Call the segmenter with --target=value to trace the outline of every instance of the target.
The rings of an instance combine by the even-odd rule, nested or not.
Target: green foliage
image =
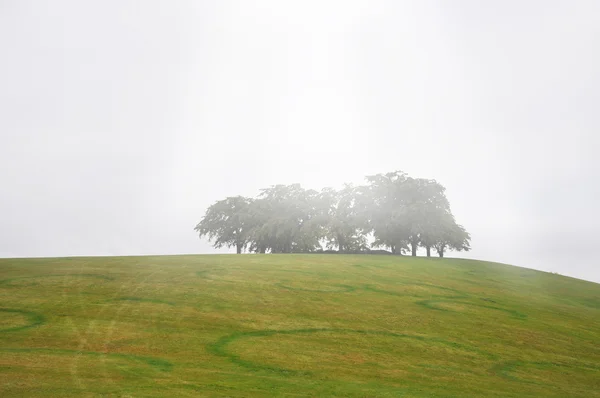
[[[434,180],[410,177],[404,172],[397,171],[365,177],[368,185],[355,187],[347,184],[339,191],[329,187],[319,192],[305,189],[298,184],[277,185],[262,190],[257,200],[240,197],[228,198],[211,206],[202,220],[196,227],[197,232],[213,241],[215,247],[236,247],[239,254],[246,246],[249,251],[260,253],[299,253],[312,252],[322,249],[322,243],[328,249],[337,248],[339,252],[357,253],[367,250],[369,239],[372,247],[389,248],[393,254],[403,254],[408,250],[415,256],[419,246],[424,247],[429,257],[433,247],[441,257],[448,250],[469,250],[470,236],[463,227],[456,224],[443,186]]]
[[[417,246],[426,247],[428,257],[432,247],[439,248],[439,252],[442,257],[445,250],[449,249],[460,250],[470,250],[469,243],[470,237],[462,227],[457,226],[452,215],[449,202],[445,195],[445,189],[438,181],[419,178],[415,179],[400,171],[366,177],[369,184],[365,191],[363,207],[369,218],[375,239],[374,244],[379,247],[389,247],[393,253],[399,254],[403,253],[410,248],[412,255],[416,255]]]
[[[433,237],[430,241],[440,257],[444,256],[445,251],[449,249],[457,251],[470,251],[470,234],[465,230],[463,226],[456,224],[454,218],[450,216],[441,219],[439,224],[433,235]]]
[[[399,171],[390,173],[368,176],[367,180],[369,184],[366,188],[361,204],[369,220],[375,240],[374,247],[388,247],[395,254],[402,254],[407,248],[411,235],[410,214],[406,205],[407,199],[407,175]]]
[[[241,253],[248,242],[249,233],[250,205],[253,200],[240,196],[235,197],[229,197],[223,200],[217,202],[208,208],[204,217],[194,228],[198,233],[200,237],[207,236],[210,240],[214,240],[214,247],[219,248],[224,246],[231,247],[236,247],[237,253]]]
[[[362,216],[357,201],[357,189],[347,184],[343,189],[339,191],[329,188],[324,189],[321,193],[320,197],[322,209],[321,213],[325,242],[328,249],[338,248],[338,252],[355,252],[368,249],[366,235],[368,231],[368,225],[366,217]]]
[[[262,190],[258,202],[260,206],[256,208],[258,221],[254,222],[252,239],[257,241],[254,246],[259,246],[259,242],[273,253],[310,252],[320,247],[319,243],[322,233],[319,222],[317,201],[318,195],[316,191],[303,189],[298,183],[290,185],[278,185]]]

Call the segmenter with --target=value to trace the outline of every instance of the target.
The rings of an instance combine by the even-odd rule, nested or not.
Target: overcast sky
[[[472,235],[472,252],[460,256],[510,263],[600,282],[598,251],[600,247],[600,162],[596,154],[600,147],[600,8],[598,0],[530,1],[395,1],[141,1],[46,1],[0,0],[0,257],[196,253],[215,252],[208,242],[199,239],[192,230],[210,204],[229,195],[256,195],[260,189],[278,183],[300,183],[309,188],[338,187],[344,182],[361,183],[365,175],[402,169],[414,177],[434,178],[445,185],[456,218]]]

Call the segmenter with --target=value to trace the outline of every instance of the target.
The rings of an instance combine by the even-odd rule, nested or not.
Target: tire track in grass
[[[581,372],[582,370],[597,373],[597,379],[600,379],[600,365],[580,362],[571,363],[567,363],[540,361],[533,361],[511,360],[498,363],[491,368],[490,372],[505,379],[530,384],[549,386],[549,384],[521,377],[515,376],[513,373],[519,368],[527,367],[528,366],[543,370],[553,370],[559,373],[562,373],[566,370],[571,370]]]
[[[116,324],[120,318],[120,315],[124,308],[127,303],[126,301],[123,301],[117,310],[111,322],[105,337],[103,345],[106,347],[111,339],[114,333]],[[151,272],[138,282],[132,290],[130,287],[129,293],[134,294],[153,276],[159,272],[159,270]],[[94,330],[93,323],[94,322],[90,322],[90,325],[86,334],[88,335]],[[112,297],[114,298],[120,294],[124,290],[125,284],[122,284],[121,289]],[[107,306],[103,306],[105,307],[100,311],[98,315],[104,312]],[[104,364],[106,357],[102,357]],[[83,345],[80,345],[79,349],[83,348]],[[111,382],[113,382],[111,378]],[[106,368],[105,373],[106,375]]]
[[[429,297],[433,297],[434,299],[421,300],[414,303],[428,309],[440,311],[461,313],[461,311],[454,310],[442,307],[437,304],[449,303],[477,307],[503,312],[508,314],[517,319],[523,320],[527,319],[527,315],[519,311],[498,306],[486,304],[477,303],[465,300],[476,297],[465,292],[455,289],[443,286],[420,283],[406,283],[401,286],[415,286],[438,289],[456,294],[452,296],[448,296],[436,294],[431,294],[395,291],[380,289],[371,285],[365,285],[363,289],[371,292],[401,297],[414,297],[418,298]],[[479,297],[481,300],[492,303],[496,303],[493,299]]]
[[[21,331],[43,325],[46,321],[44,316],[40,314],[35,312],[9,308],[0,308],[0,313],[17,314],[27,318],[28,323],[21,325],[10,327],[4,328],[0,328],[0,333],[4,333],[11,332]]]
[[[499,311],[506,313],[510,315],[514,318],[521,320],[527,319],[527,315],[518,311],[501,307],[475,303],[466,301],[461,301],[457,298],[450,298],[446,299],[425,300],[417,301],[416,304],[432,310],[447,312],[463,313],[463,312],[456,310],[441,307],[437,304],[445,303],[449,303],[470,306],[477,307]]]
[[[401,297],[413,297],[417,298],[430,297],[441,297],[451,299],[460,299],[469,298],[468,294],[462,291],[455,289],[442,286],[420,283],[407,283],[400,285],[403,287],[413,287],[415,286],[441,290],[445,292],[450,292],[456,294],[452,296],[431,293],[429,294],[424,292],[420,293],[403,290],[398,291],[381,289],[372,285],[364,285],[363,289],[371,292]]]
[[[115,329],[116,322],[120,319],[120,315],[126,305],[131,305],[131,302],[149,302],[165,304],[175,306],[177,306],[177,304],[161,300],[147,299],[140,299],[134,296],[130,297],[126,297],[126,300],[120,300],[115,297],[119,294],[115,294],[112,299],[121,301],[120,307],[118,308],[112,321],[109,329],[105,337],[104,343],[104,347],[107,347],[109,340],[111,339]],[[129,290],[127,293],[134,294],[146,284],[150,278],[160,272],[160,269],[150,273],[136,284],[134,288]],[[172,282],[176,282],[189,279],[187,275],[183,275]],[[177,376],[176,380],[183,383],[188,383]],[[165,360],[156,358],[155,359],[169,363],[170,367],[174,366]],[[124,289],[120,289],[119,293],[123,290]],[[100,358],[105,359],[105,356]]]
[[[12,284],[12,282],[23,280],[40,279],[44,278],[61,277],[77,277],[94,278],[103,280],[107,281],[111,281],[116,278],[100,274],[50,274],[48,275],[41,275],[21,277],[17,277],[0,280],[0,286],[11,287],[17,287],[19,288],[33,286],[37,286],[38,283],[23,284],[17,285]]]
[[[348,285],[341,284],[337,284],[327,285],[335,288],[337,290],[327,289],[319,289],[303,288],[290,286],[282,282],[280,283],[276,283],[275,286],[288,290],[298,291],[311,292],[334,293],[342,293],[355,291],[356,287]]]
[[[390,337],[427,342],[443,345],[450,348],[457,349],[477,354],[488,359],[498,359],[497,355],[485,351],[477,347],[468,345],[439,338],[391,332],[387,331],[352,329],[322,328],[313,328],[311,329],[273,330],[263,330],[247,332],[239,332],[224,336],[219,339],[215,342],[207,346],[207,350],[213,354],[227,359],[231,362],[251,370],[260,370],[274,372],[286,375],[312,375],[314,372],[294,370],[272,365],[262,364],[257,362],[244,359],[239,355],[233,353],[228,350],[228,346],[235,341],[246,338],[259,337],[268,337],[276,335],[303,335],[319,333],[332,333],[345,334],[352,333],[367,336],[379,336]]]
[[[72,320],[70,316],[65,319],[70,325],[75,335],[78,342],[77,352],[84,352],[83,348],[89,345],[88,339],[96,328],[96,319],[93,319],[88,322],[88,327],[78,328]],[[73,300],[68,300],[69,296],[66,292],[67,277],[90,277],[102,279],[106,281],[115,281],[114,277],[107,276],[99,274],[92,274],[82,273],[80,274],[57,274],[18,278],[11,278],[11,280],[18,279],[53,277],[59,276],[64,277],[63,282],[64,287],[63,292],[63,299],[65,303]],[[134,293],[138,290],[144,282],[158,271],[154,271],[141,280],[133,290],[125,282],[118,288],[112,296],[113,300],[125,292]],[[71,372],[74,383],[80,388],[86,388],[78,376],[78,360],[79,356],[77,356],[71,365]],[[125,303],[123,302],[117,312],[109,328],[107,335],[111,336],[117,319]],[[97,319],[107,311],[108,306],[102,306],[102,308],[93,315]],[[105,357],[102,355],[113,355],[108,353],[98,353],[100,356],[100,361],[105,363]],[[103,369],[106,377],[110,382],[113,382],[108,374],[106,369]],[[79,305],[82,310],[81,300],[79,300]],[[81,289],[79,292],[81,297]]]
[[[84,355],[92,357],[108,357],[114,359],[121,359],[136,362],[140,362],[153,369],[162,372],[170,372],[173,367],[172,363],[163,359],[153,357],[149,357],[130,354],[116,353],[107,353],[92,351],[88,351],[67,349],[45,348],[0,348],[0,352],[11,353],[27,353],[57,355],[64,355],[79,356]]]
[[[35,280],[51,278],[60,278],[63,286],[62,292],[63,302],[63,308],[69,300],[69,296],[67,293],[67,284],[71,281],[79,282],[83,278],[89,278],[98,279],[104,281],[112,281],[116,279],[114,277],[100,274],[86,273],[65,273],[61,274],[35,275],[33,276],[17,277],[0,280],[0,287],[13,288],[18,288],[39,286],[39,283]],[[33,314],[36,314],[35,321],[30,324],[23,327],[15,328],[11,328],[10,331],[21,330],[40,325],[45,323],[45,318],[40,314],[29,312],[34,320]],[[82,348],[84,344],[87,344],[87,339],[80,332],[72,322],[69,316],[66,321],[70,321],[80,343],[80,348]],[[24,284],[14,283],[20,281],[32,281],[34,282]],[[84,261],[79,269],[83,269],[85,263]],[[79,295],[83,291],[79,288]]]
[[[114,299],[109,300],[106,302],[120,302],[125,301],[133,303],[146,303],[159,304],[163,304],[171,306],[175,306],[176,304],[172,302],[159,299],[144,298],[128,296],[129,297],[122,297]]]
[[[341,333],[360,333],[366,335],[377,335],[431,342],[478,353],[491,360],[496,360],[500,358],[495,354],[489,353],[478,347],[436,338],[398,333],[391,331],[377,331],[346,329],[333,329],[322,328],[320,329],[268,330],[236,333],[222,337],[214,343],[208,345],[207,349],[215,355],[226,358],[231,362],[249,369],[274,372],[286,375],[312,375],[311,371],[300,371],[267,364],[263,364],[248,360],[228,350],[228,346],[239,339],[255,337],[267,337],[275,335],[307,334],[320,332]],[[363,285],[360,289],[369,292],[399,297],[434,298],[426,300],[417,301],[416,304],[432,310],[452,312],[461,312],[437,306],[441,303],[451,303],[476,307],[503,312],[517,319],[523,320],[527,318],[527,315],[518,311],[488,304],[483,304],[464,301],[477,296],[449,287],[417,282],[400,284],[402,288],[420,287],[427,289],[439,290],[438,294],[426,291],[418,292],[407,290],[389,290],[381,289],[372,285]],[[283,281],[273,285],[289,290],[311,292],[334,293],[346,293],[356,291],[357,287],[348,285],[336,284],[329,285],[335,289],[317,289],[297,287],[286,285]],[[198,271],[198,276],[203,276],[212,270]],[[479,297],[484,301],[496,304],[495,300]]]

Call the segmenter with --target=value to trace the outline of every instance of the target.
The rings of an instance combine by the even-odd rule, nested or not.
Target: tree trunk
[[[427,245],[426,247],[427,257],[431,257],[431,246]]]
[[[338,244],[338,251],[339,253],[343,253],[344,251],[344,247],[342,242],[342,238],[341,240],[339,235],[337,238]]]
[[[411,242],[411,246],[412,256],[416,256],[417,254],[417,244],[413,242]]]
[[[241,254],[242,252],[243,245],[239,243],[237,243],[236,246],[236,252],[237,254]]]
[[[438,251],[440,259],[441,258],[445,257],[444,256],[444,250],[442,249]]]

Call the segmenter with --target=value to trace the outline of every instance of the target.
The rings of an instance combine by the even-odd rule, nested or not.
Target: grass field
[[[505,265],[457,259],[434,259],[379,256],[305,255],[208,255],[204,256],[179,256],[0,260],[0,396],[195,396],[234,397],[265,396],[429,397],[600,397],[600,284]]]

